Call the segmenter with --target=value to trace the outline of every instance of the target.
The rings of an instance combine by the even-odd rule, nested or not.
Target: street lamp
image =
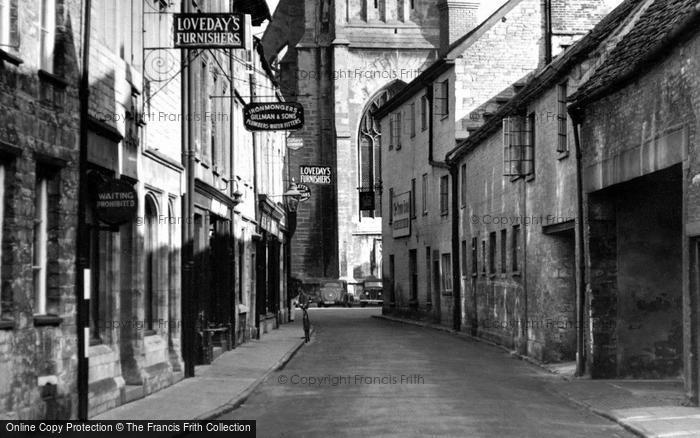
[[[287,191],[283,195],[285,206],[289,213],[296,213],[298,208],[299,203],[302,195],[293,179],[292,180]]]

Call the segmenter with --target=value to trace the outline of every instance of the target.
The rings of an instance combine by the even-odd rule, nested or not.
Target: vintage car
[[[359,298],[359,302],[361,307],[365,307],[368,305],[383,305],[383,284],[381,280],[377,279],[368,279],[363,282],[363,289],[361,293]]]
[[[330,306],[335,305],[351,306],[352,304],[350,297],[347,292],[347,285],[345,281],[339,280],[334,280],[332,281],[328,281],[322,282],[319,290],[317,303],[318,307]]]

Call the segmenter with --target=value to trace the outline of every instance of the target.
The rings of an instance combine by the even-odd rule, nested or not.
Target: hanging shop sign
[[[392,228],[393,236],[394,238],[403,237],[407,237],[411,235],[410,200],[411,192],[406,192],[406,193],[394,196],[392,200],[393,217]]]
[[[245,48],[245,22],[243,14],[220,13],[179,13],[174,15],[174,47],[187,49],[194,48]]]
[[[376,207],[375,206],[375,191],[361,191],[359,193],[360,211],[374,211]]]
[[[304,142],[303,138],[300,138],[297,137],[293,138],[287,138],[287,148],[293,151],[296,151],[300,149],[304,146]]]
[[[300,182],[303,184],[307,184],[328,185],[332,184],[332,170],[330,166],[302,165],[300,167]]]
[[[138,197],[133,185],[118,179],[112,179],[98,184],[95,194],[95,211],[99,220],[113,226],[116,226],[131,222],[137,213],[138,205]]]
[[[309,187],[307,185],[303,184],[297,184],[297,190],[300,192],[301,196],[299,200],[301,202],[303,202],[309,200],[311,196],[311,191]]]
[[[302,128],[304,124],[304,110],[301,104],[293,102],[278,102],[274,103],[253,103],[247,104],[244,108],[244,124],[247,130],[252,131],[272,131],[295,130]]]

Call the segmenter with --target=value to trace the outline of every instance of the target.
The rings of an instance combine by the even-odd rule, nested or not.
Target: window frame
[[[34,305],[33,307],[34,315],[48,315],[48,252],[49,190],[50,177],[43,172],[37,170],[35,186],[33,239],[32,248],[32,273]]]
[[[428,128],[429,123],[429,113],[428,109],[429,105],[429,100],[427,95],[423,95],[421,98],[421,130],[425,132]]]
[[[505,228],[500,231],[501,236],[500,247],[500,257],[501,273],[504,274],[507,272],[507,229]]]
[[[520,247],[520,232],[521,230],[520,225],[513,225],[511,233],[511,266],[512,272],[516,274],[520,272],[520,259],[519,255]]]
[[[394,192],[394,188],[390,188],[388,196],[389,196],[389,200],[388,204],[389,208],[389,216],[388,214],[389,220],[389,225],[393,224],[393,206]]]
[[[495,231],[489,232],[489,261],[488,259],[489,265],[489,275],[496,275],[496,256],[497,234]]]
[[[451,253],[442,253],[441,256],[441,265],[442,281],[443,293],[448,294],[453,291],[452,265]]]
[[[410,217],[411,219],[415,219],[417,217],[416,212],[417,208],[416,207],[417,202],[416,201],[417,196],[416,195],[416,178],[412,178],[411,181],[411,190],[410,209],[411,209],[410,213]]]
[[[410,105],[410,113],[411,117],[410,124],[410,137],[413,138],[416,136],[416,104],[414,100]]]
[[[12,0],[0,0],[0,49],[5,50],[12,46],[12,22],[11,18]]]
[[[440,177],[440,210],[441,216],[445,216],[449,215],[449,176],[445,175]]]
[[[39,26],[39,69],[49,73],[54,74],[54,48],[56,37],[56,0],[41,0]]]
[[[557,151],[560,155],[559,159],[568,156],[569,151],[568,138],[568,112],[567,108],[568,86],[568,81],[565,81],[557,85],[557,101],[558,111],[557,115],[558,127],[558,134]]]
[[[427,172],[422,175],[422,205],[423,213],[422,211],[423,216],[428,215],[429,211],[428,201],[429,181]]]

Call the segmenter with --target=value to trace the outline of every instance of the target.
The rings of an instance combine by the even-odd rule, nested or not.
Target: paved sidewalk
[[[243,403],[254,390],[261,383],[274,371],[283,367],[304,344],[300,317],[298,317],[294,322],[282,325],[277,329],[262,335],[260,340],[252,340],[220,356],[210,365],[198,366],[195,372],[195,377],[183,380],[167,388],[146,397],[118,407],[90,419],[93,420],[178,420],[211,419],[236,408]]]
[[[595,380],[573,377],[574,367],[570,364],[551,365],[539,363],[532,359],[510,352],[512,356],[526,360],[561,378],[552,381],[548,386],[549,390],[580,406],[584,407],[599,415],[616,422],[637,435],[643,437],[700,437],[700,408],[684,406],[686,399],[682,382],[665,380]],[[456,332],[450,328],[428,322],[382,315],[376,318],[424,327],[452,333],[458,336],[472,339],[496,346],[508,351],[505,347],[474,337],[462,332]]]

